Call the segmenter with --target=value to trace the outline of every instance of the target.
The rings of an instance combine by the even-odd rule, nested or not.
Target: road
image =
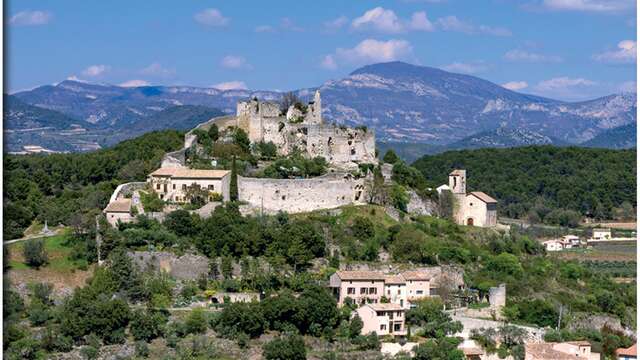
[[[17,239],[10,240],[6,241],[3,242],[3,245],[7,245],[15,243],[32,239],[43,238],[59,235],[62,232],[58,230],[49,234],[36,234]]]

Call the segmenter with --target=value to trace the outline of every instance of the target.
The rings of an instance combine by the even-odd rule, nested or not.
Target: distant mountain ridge
[[[297,95],[308,100],[318,88],[322,93],[323,115],[327,121],[353,126],[364,125],[375,130],[377,139],[384,142],[426,143],[447,148],[451,145],[495,146],[515,146],[542,143],[580,144],[610,130],[636,122],[636,93],[616,94],[588,101],[571,103],[518,93],[474,76],[451,73],[443,70],[399,62],[388,62],[361,67],[342,79],[328,81],[318,87],[296,90]],[[141,126],[153,115],[173,106],[191,105],[219,109],[224,113],[234,113],[237,101],[254,97],[278,102],[283,93],[272,91],[230,90],[184,86],[148,86],[128,88],[66,80],[56,85],[48,85],[14,94],[16,98],[27,104],[60,112],[85,124],[106,131],[120,131]],[[179,126],[180,122],[163,121],[168,126]],[[500,129],[501,134],[494,133]]]

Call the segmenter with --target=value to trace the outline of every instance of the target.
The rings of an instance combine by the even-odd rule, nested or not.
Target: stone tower
[[[313,101],[309,102],[308,111],[305,117],[305,123],[312,124],[322,124],[322,112],[320,92],[317,90],[315,93]]]
[[[456,169],[449,174],[449,185],[450,189],[453,194],[461,194],[466,195],[466,170]]]

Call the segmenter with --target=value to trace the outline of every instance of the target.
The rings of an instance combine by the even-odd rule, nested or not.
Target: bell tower
[[[461,194],[466,195],[466,170],[456,169],[449,174],[449,188],[453,194]]]

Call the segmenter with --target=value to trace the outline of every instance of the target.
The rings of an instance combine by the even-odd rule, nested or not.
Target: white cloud
[[[607,13],[618,12],[634,8],[635,4],[635,0],[543,0],[543,6],[551,10],[570,11],[576,11],[599,12]]]
[[[487,70],[488,66],[482,62],[465,63],[459,62],[456,62],[440,67],[444,70],[457,73],[472,74],[481,72]]]
[[[326,31],[333,32],[338,30],[345,26],[349,21],[349,19],[345,16],[341,16],[337,18],[324,23],[324,27]]]
[[[297,26],[293,20],[287,17],[283,17],[285,18],[282,18],[280,24],[280,28],[286,31],[287,31],[301,32],[305,30],[301,27]]]
[[[468,34],[483,34],[497,36],[511,36],[512,34],[510,30],[502,27],[493,27],[485,25],[476,26],[473,24],[462,20],[454,16],[447,16],[436,19],[436,24],[440,29],[445,31],[460,32]]]
[[[163,67],[160,63],[154,62],[140,71],[141,74],[149,76],[161,77],[165,78],[175,75],[175,69],[170,69]]]
[[[387,41],[380,41],[373,39],[365,39],[354,47],[346,49],[342,48],[336,49],[335,54],[326,55],[321,63],[322,68],[335,69],[339,63],[366,63],[385,62],[409,58],[412,55],[413,49],[410,43],[405,40],[392,39]]]
[[[627,63],[632,64],[636,62],[637,56],[637,45],[636,41],[630,40],[625,40],[618,43],[618,50],[614,50],[594,55],[594,59],[601,62],[610,63]]]
[[[434,24],[428,18],[426,12],[422,11],[413,13],[410,19],[402,19],[396,15],[395,11],[377,7],[367,11],[361,16],[353,20],[351,24],[352,29],[357,30],[368,30],[392,34],[397,33],[401,33],[409,31],[436,31]]]
[[[106,65],[92,65],[83,70],[82,74],[89,77],[96,77],[102,75],[108,71],[109,71],[110,67]]]
[[[79,78],[76,75],[72,75],[68,77],[65,79],[67,80],[79,82],[86,83],[88,82]]]
[[[231,55],[226,55],[221,61],[221,66],[222,66],[229,69],[251,69],[252,67],[246,60],[245,58],[241,56]]]
[[[27,11],[22,11],[12,16],[9,20],[9,25],[22,26],[29,26],[46,25],[52,20],[53,16],[50,12],[37,10],[33,11],[25,10]]]
[[[625,92],[631,92],[636,93],[637,91],[637,82],[635,81],[628,81],[621,83],[618,88],[618,91]]]
[[[331,70],[335,70],[337,68],[337,64],[335,60],[333,55],[326,55],[323,59],[320,65],[323,68]]]
[[[582,100],[594,97],[602,92],[602,86],[595,86],[599,85],[597,82],[583,78],[571,78],[564,76],[541,81],[536,84],[531,90],[533,94],[554,98],[568,100]]]
[[[367,30],[371,29],[385,33],[399,33],[404,31],[404,27],[400,20],[393,10],[385,9],[381,7],[377,7],[367,11],[361,16],[353,20],[351,26],[357,30]]]
[[[203,25],[209,26],[218,27],[226,26],[229,22],[229,18],[224,17],[220,11],[214,8],[209,8],[195,14],[194,17],[195,21]]]
[[[119,84],[119,86],[124,87],[133,87],[148,86],[151,84],[150,83],[144,80],[136,79],[132,80],[130,80]]]
[[[528,83],[524,81],[511,81],[501,85],[503,86],[503,87],[510,90],[516,91],[521,90],[528,87]]]
[[[213,85],[213,87],[223,91],[226,90],[246,90],[247,88],[246,84],[242,81],[231,81],[227,82],[224,82]]]
[[[262,26],[258,26],[255,28],[255,32],[261,33],[270,32],[274,32],[275,30],[272,26],[266,25],[260,25]]]
[[[450,31],[461,32],[470,34],[474,32],[474,27],[470,24],[463,21],[459,19],[455,16],[448,16],[437,19],[437,23],[440,28],[446,31]]]
[[[597,83],[588,79],[580,78],[558,77],[539,82],[536,88],[540,90],[546,91],[553,90],[566,89],[571,87],[582,86],[591,86]]]
[[[528,62],[541,63],[556,63],[564,61],[561,57],[552,55],[545,55],[517,49],[507,51],[504,56],[505,60],[514,61]]]
[[[434,31],[435,27],[431,21],[427,18],[426,14],[423,10],[422,12],[417,12],[413,13],[409,26],[411,29],[421,31]]]

